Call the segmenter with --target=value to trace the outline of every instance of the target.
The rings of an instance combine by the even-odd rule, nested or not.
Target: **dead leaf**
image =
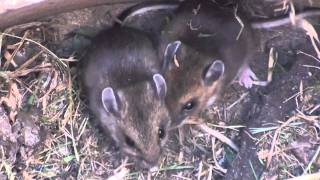
[[[9,81],[9,92],[7,96],[0,99],[0,102],[4,102],[6,106],[8,106],[10,108],[10,112],[9,116],[11,120],[11,121],[15,122],[15,117],[17,113],[17,111],[21,106],[23,96],[20,93],[17,84],[11,81],[10,83]]]

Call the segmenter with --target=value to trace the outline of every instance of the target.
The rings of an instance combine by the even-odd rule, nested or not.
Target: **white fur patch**
[[[206,105],[207,107],[213,105],[213,103],[217,100],[217,96],[216,95],[212,95],[214,96],[211,96],[208,100]]]

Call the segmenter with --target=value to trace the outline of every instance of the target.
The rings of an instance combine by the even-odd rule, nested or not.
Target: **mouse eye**
[[[129,137],[127,136],[125,136],[125,140],[126,144],[130,147],[134,147],[135,145],[134,141]]]
[[[196,105],[196,102],[194,100],[190,100],[192,101],[189,101],[183,105],[183,106],[182,110],[185,111],[189,111],[193,110]]]
[[[159,128],[158,133],[159,138],[162,139],[164,138],[166,134],[165,135],[165,130],[163,128]]]

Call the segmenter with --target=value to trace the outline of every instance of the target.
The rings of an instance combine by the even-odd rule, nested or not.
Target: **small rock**
[[[40,135],[40,128],[34,123],[38,121],[38,115],[32,111],[28,112],[19,112],[17,115],[17,123],[21,123],[21,127],[19,135],[19,141],[20,143],[30,147],[36,146],[40,141],[41,140]]]

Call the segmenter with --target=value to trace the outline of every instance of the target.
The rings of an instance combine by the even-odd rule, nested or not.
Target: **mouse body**
[[[161,28],[161,33],[155,32],[156,35],[160,34],[158,51],[160,59],[163,60],[162,70],[168,83],[168,95],[166,99],[167,106],[171,114],[173,127],[180,125],[186,117],[197,113],[204,108],[214,103],[218,98],[222,92],[236,77],[240,77],[239,82],[247,87],[251,87],[253,79],[257,78],[250,69],[248,64],[253,55],[251,51],[256,47],[253,34],[251,27],[244,17],[236,16],[233,8],[222,7],[212,1],[206,0],[187,0],[180,3],[173,3],[169,4],[174,11],[169,21]],[[128,18],[144,12],[151,11],[153,6],[156,11],[167,6],[153,4],[151,8],[148,4],[145,7],[142,5],[134,7],[126,13]],[[123,22],[126,23],[126,16],[121,16]]]
[[[290,17],[287,13],[279,17],[275,17],[260,19],[250,20],[248,25],[250,25],[252,29],[256,30],[263,29],[269,29],[289,25],[294,25],[298,22],[306,18],[315,17],[320,16],[320,8],[307,8],[302,11],[296,12],[294,16]],[[147,13],[155,11],[163,10],[176,11],[180,7],[181,3],[180,1],[173,0],[171,1],[146,1],[142,2],[130,7],[121,13],[118,18],[121,24],[126,24],[129,19],[136,16],[140,16]],[[215,2],[218,6],[222,7],[226,7],[231,5],[227,1],[225,5],[224,2]]]
[[[162,29],[161,33],[155,32],[156,35],[160,35],[159,52],[160,59],[164,60],[163,69],[166,78],[168,82],[168,95],[166,99],[167,105],[173,120],[172,126],[181,124],[185,118],[198,112],[206,106],[210,105],[216,101],[224,90],[234,79],[238,79],[239,84],[249,88],[253,85],[253,80],[258,80],[256,76],[249,67],[249,63],[253,60],[253,55],[259,46],[260,39],[255,30],[291,24],[288,17],[275,18],[267,20],[253,22],[248,20],[241,12],[236,12],[234,7],[228,7],[209,0],[187,0],[182,2],[173,2],[143,3],[128,9],[120,19],[125,24],[127,19],[155,10],[168,9],[173,9],[173,14],[170,19]],[[319,15],[319,10],[298,13],[296,17],[297,20],[307,17]]]
[[[291,21],[287,18],[283,18],[257,22],[251,22],[242,12],[237,12],[235,7],[231,7],[221,6],[214,1],[204,0],[186,0],[179,5],[171,19],[163,29],[161,34],[160,47],[160,57],[163,53],[165,78],[168,80],[168,95],[166,101],[173,120],[173,125],[180,125],[185,118],[196,113],[217,101],[225,89],[235,80],[247,88],[251,88],[253,84],[258,78],[249,67],[249,63],[254,61],[254,55],[258,50],[260,43],[260,38],[257,29],[272,28],[284,25],[290,25]],[[295,19],[298,24],[303,18],[320,15],[319,9],[305,12],[296,15]]]
[[[139,163],[140,167],[147,168],[156,165],[161,153],[161,149],[167,138],[167,130],[170,125],[170,117],[164,101],[166,95],[167,87],[165,79],[159,72],[160,66],[154,43],[148,35],[141,31],[130,28],[122,27],[114,27],[101,32],[96,36],[81,65],[81,77],[85,92],[89,101],[89,108],[95,116],[100,126],[110,134],[122,152],[135,158]]]
[[[221,7],[211,1],[200,0],[196,1],[190,0],[182,2],[176,11],[171,20],[163,29],[161,37],[159,50],[160,56],[163,54],[164,65],[163,66],[165,77],[168,81],[168,95],[166,101],[167,105],[171,112],[174,125],[179,125],[185,118],[198,112],[216,101],[227,86],[238,76],[239,82],[247,87],[252,87],[252,81],[257,78],[250,69],[248,64],[252,57],[256,46],[254,43],[254,35],[251,28],[245,18],[235,14],[234,9]]]

